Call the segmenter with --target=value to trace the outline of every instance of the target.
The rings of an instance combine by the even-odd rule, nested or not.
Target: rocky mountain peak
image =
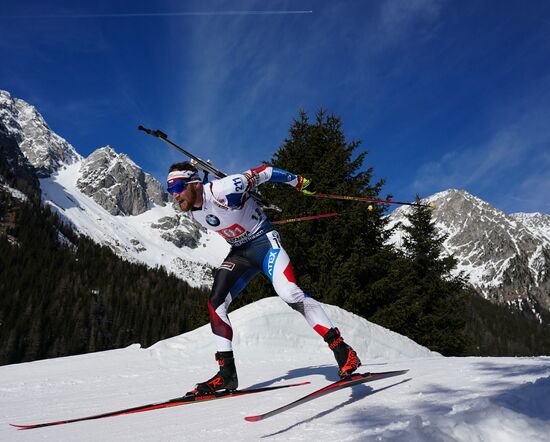
[[[9,136],[6,128],[0,120],[0,190],[6,184],[15,188],[31,197],[40,197],[40,187],[38,178],[36,176],[34,167],[30,164],[27,158],[23,155],[14,138]]]
[[[444,243],[445,253],[454,255],[458,262],[457,272],[462,271],[470,283],[475,287],[487,298],[502,303],[515,303],[519,300],[527,301],[531,305],[538,304],[550,310],[550,216],[541,214],[520,214],[508,215],[486,202],[463,190],[451,189],[433,195],[424,201],[437,204],[432,214],[432,218],[439,232],[448,236]],[[400,223],[407,224],[406,214],[411,212],[412,207],[404,206],[394,211],[390,216],[390,227]],[[402,232],[398,229],[391,239],[398,247],[401,242]]]
[[[220,236],[206,230],[166,203],[170,199],[160,183],[134,163],[128,155],[116,152],[110,145],[95,150],[85,160],[65,141],[52,132],[35,108],[0,89],[0,195],[4,201],[18,201],[28,196],[56,211],[67,224],[71,225],[81,234],[88,236],[98,243],[109,246],[115,253],[127,260],[144,263],[151,267],[161,266],[196,287],[212,285],[212,269],[219,265],[228,251],[227,243]],[[10,210],[5,210],[0,220],[0,235],[12,216]],[[36,166],[39,170],[41,180],[37,179]],[[24,155],[20,146],[26,150]]]
[[[23,100],[13,97],[9,92],[0,90],[0,121],[7,131],[6,135],[13,137],[24,155],[35,168],[39,177],[48,177],[63,165],[72,164],[82,158],[69,143],[51,130],[40,114],[34,107]]]
[[[154,204],[164,206],[168,200],[168,196],[158,181],[153,177],[146,173],[125,154],[117,153],[111,146],[105,146],[94,151],[83,161],[80,170],[80,176],[77,181],[78,188],[85,194],[91,197],[112,215],[137,215],[146,211]]]
[[[518,213],[510,214],[509,217],[519,223],[522,224],[531,231],[534,235],[539,237],[550,242],[550,215],[534,212],[536,213]]]

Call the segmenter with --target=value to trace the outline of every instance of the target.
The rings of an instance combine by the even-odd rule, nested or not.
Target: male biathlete
[[[192,393],[203,395],[220,390],[233,390],[238,388],[238,378],[233,354],[232,341],[233,332],[228,316],[228,306],[259,271],[263,271],[270,279],[277,294],[292,308],[302,314],[310,326],[323,338],[334,353],[339,368],[338,375],[344,378],[355,371],[361,364],[356,352],[344,341],[338,329],[334,327],[320,303],[301,290],[297,284],[289,257],[282,246],[280,237],[258,203],[251,196],[251,192],[261,184],[267,182],[285,183],[304,193],[314,193],[306,189],[311,182],[303,177],[274,167],[264,166],[205,183],[201,179],[196,168],[189,161],[171,165],[167,179],[168,191],[178,203],[181,210],[189,213],[190,217],[203,226],[218,233],[232,246],[230,252],[216,272],[212,289],[208,301],[211,328],[215,337],[217,349],[215,357],[219,365],[219,372],[207,381],[197,384]]]

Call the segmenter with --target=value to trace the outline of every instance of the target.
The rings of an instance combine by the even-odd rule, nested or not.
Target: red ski
[[[359,384],[404,374],[408,372],[408,370],[401,370],[397,371],[394,371],[375,373],[353,374],[346,378],[335,382],[327,386],[313,392],[295,401],[273,410],[260,415],[244,417],[244,419],[249,422],[256,422],[273,416],[320,397],[338,390]]]
[[[159,402],[95,415],[65,420],[37,424],[23,425],[19,425],[9,424],[21,430],[26,430],[84,421],[118,416],[177,406],[226,398],[247,395],[309,384],[309,381],[298,383],[247,389],[230,391],[221,391],[214,394],[201,396],[191,395],[186,395],[182,397],[171,399],[163,402]]]

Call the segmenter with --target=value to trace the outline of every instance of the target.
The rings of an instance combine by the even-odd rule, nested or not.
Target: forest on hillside
[[[70,228],[62,223],[56,214],[33,202],[18,203],[15,222],[7,230],[7,235],[0,235],[0,365],[124,347],[136,343],[149,346],[158,341],[193,329],[207,322],[206,291],[190,287],[186,282],[166,272],[163,268],[151,269],[144,265],[127,262],[114,254],[108,247],[98,245],[85,236],[76,236]],[[9,195],[0,192],[0,218],[9,205]]]
[[[454,258],[441,255],[443,238],[438,234],[432,221],[430,208],[418,204],[409,218],[411,225],[405,228],[404,247],[400,250],[388,245],[387,206],[382,204],[369,205],[316,198],[305,198],[289,187],[274,184],[261,186],[263,196],[283,209],[282,214],[274,214],[272,218],[339,212],[337,217],[277,226],[284,245],[291,258],[299,284],[310,295],[323,302],[336,305],[413,339],[420,344],[446,355],[531,355],[550,354],[550,329],[520,312],[492,304],[479,297],[461,278],[450,276],[456,264]],[[76,234],[35,197],[25,201],[16,200],[9,192],[0,190],[0,365],[124,347],[134,343],[149,346],[158,341],[191,330],[208,322],[207,290],[193,288],[162,268],[151,269],[119,258],[108,248]],[[356,153],[361,142],[346,140],[341,120],[320,110],[311,121],[304,111],[292,122],[287,139],[266,163],[308,177],[317,189],[330,189],[330,193],[387,199],[392,195],[383,195],[384,179],[374,180],[374,169],[366,166],[367,152]],[[258,275],[231,305],[232,309],[275,293],[266,277]],[[21,189],[31,193],[36,185],[27,180]],[[17,187],[19,183],[13,176],[11,184]]]

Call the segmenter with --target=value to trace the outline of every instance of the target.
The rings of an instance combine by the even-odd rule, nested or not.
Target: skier
[[[209,182],[201,180],[197,170],[189,161],[171,165],[167,179],[168,191],[178,203],[181,210],[189,213],[190,217],[203,226],[220,234],[232,247],[230,252],[216,272],[212,289],[208,301],[211,328],[215,337],[217,350],[215,358],[219,366],[219,372],[208,380],[198,384],[192,392],[198,395],[210,394],[214,391],[238,389],[238,380],[232,346],[232,330],[228,315],[228,306],[259,271],[263,271],[270,279],[277,294],[292,308],[301,313],[309,324],[326,342],[333,352],[339,367],[338,376],[346,377],[355,371],[361,364],[356,352],[344,341],[338,329],[334,327],[319,302],[303,292],[297,285],[290,259],[282,246],[279,235],[251,194],[256,187],[265,182],[284,183],[295,187],[297,191],[312,194],[310,180],[275,167],[263,166]]]

